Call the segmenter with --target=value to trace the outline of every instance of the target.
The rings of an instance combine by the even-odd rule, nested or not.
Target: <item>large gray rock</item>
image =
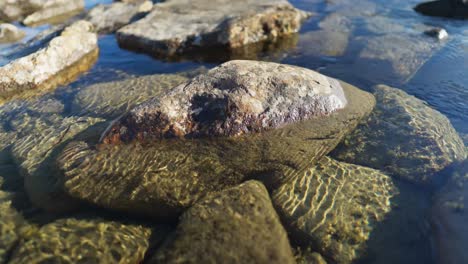
[[[85,115],[89,115],[103,117],[117,117],[127,112],[139,104],[168,90],[186,81],[187,78],[180,74],[157,74],[147,76],[126,78],[125,80],[94,84],[81,89],[76,95],[72,103],[71,110],[72,114]]]
[[[72,218],[58,220],[41,227],[38,231],[20,242],[11,257],[9,263],[103,263],[141,263],[149,246],[149,239],[152,233],[152,229],[143,225],[133,224],[125,224],[114,221],[110,221],[101,219]]]
[[[207,197],[200,201],[183,214],[173,237],[166,242],[149,263],[266,263],[295,263],[287,235],[273,207],[266,188],[259,182],[249,181],[241,185]]]
[[[301,26],[301,22],[311,14],[296,9],[285,0],[243,0],[239,1],[217,0],[171,0],[156,4],[152,12],[144,18],[119,30],[117,34],[117,40],[122,47],[139,50],[153,55],[165,57],[174,57],[192,51],[216,46],[232,48],[237,48],[249,44],[267,40],[273,40],[281,36],[297,32]]]
[[[391,178],[373,169],[340,162],[324,157],[316,164],[304,171],[299,172],[288,182],[273,192],[272,197],[273,202],[280,215],[293,235],[299,240],[301,244],[310,245],[335,263],[350,263],[362,254],[373,228],[378,222],[383,220],[391,208],[390,201],[396,190]]]
[[[354,129],[358,122],[370,113],[374,105],[374,98],[369,94],[349,85],[305,69],[275,63],[235,61],[216,68],[168,92],[137,107],[118,120],[104,136],[104,142],[95,146],[85,142],[72,143],[66,147],[58,159],[58,166],[61,171],[66,192],[72,196],[108,208],[152,217],[174,219],[178,215],[208,193],[221,190],[240,183],[247,177],[257,177],[270,187],[283,182],[297,171],[331,151],[345,135]],[[157,113],[160,109],[169,115],[158,115],[173,123],[161,126]],[[182,120],[194,121],[188,127]]]
[[[86,17],[87,20],[91,22],[94,26],[97,32],[102,33],[111,33],[116,31],[122,27],[132,22],[141,18],[145,15],[152,10],[153,4],[151,1],[145,1],[141,3],[133,3],[117,2],[109,4],[104,4],[98,5],[89,11]]]
[[[434,228],[434,236],[436,260],[438,264],[449,264],[464,263],[468,258],[468,253],[465,246],[468,241],[468,228],[466,224],[468,220],[468,214],[467,210],[468,200],[468,161],[467,159],[455,168],[448,183],[440,190],[435,194],[432,212],[432,224]]]
[[[400,90],[383,85],[375,86],[375,94],[377,101],[377,106],[368,121],[357,129],[332,153],[337,159],[386,171],[395,176],[420,184],[429,184],[434,181],[434,176],[440,171],[452,163],[466,158],[466,153],[463,142],[447,118],[439,112],[429,107],[422,101]]]
[[[24,23],[28,25],[59,16],[76,11],[84,10],[84,0],[10,0],[0,0],[0,20],[9,21],[13,21],[27,17]]]
[[[29,0],[32,2],[37,2],[37,4],[41,4],[40,9],[30,14],[22,21],[25,25],[30,26],[34,26],[47,23],[62,22],[74,15],[75,15],[84,10],[84,0]]]
[[[1,24],[0,25],[0,43],[16,42],[17,41],[21,39],[25,36],[25,33],[12,24],[3,23]]]
[[[58,85],[66,83],[88,69],[94,62],[97,57],[98,50],[97,41],[97,35],[92,32],[93,28],[89,22],[83,21],[78,21],[63,30],[59,36],[51,40],[49,44],[44,48],[34,53],[16,60],[0,68],[0,97],[4,98],[26,90],[39,89],[50,89],[54,88]]]

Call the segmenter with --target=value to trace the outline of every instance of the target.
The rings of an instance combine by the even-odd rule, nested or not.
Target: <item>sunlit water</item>
[[[348,82],[364,90],[370,91],[375,84],[385,84],[402,89],[426,102],[432,107],[446,115],[467,144],[468,140],[468,50],[468,25],[463,21],[424,17],[414,12],[412,8],[419,0],[332,0],[328,1],[314,0],[290,0],[297,7],[316,14],[304,24],[294,45],[272,51],[259,51],[256,58],[303,66]],[[91,89],[85,93],[84,88],[97,83],[128,79],[151,74],[166,74],[199,70],[200,66],[212,68],[222,61],[205,63],[202,59],[195,61],[189,59],[179,62],[169,62],[118,48],[114,35],[100,35],[99,40],[100,56],[94,67],[87,73],[71,84],[57,89],[50,93],[32,98],[27,101],[15,100],[0,107],[3,129],[26,127],[34,118],[43,117],[45,121],[55,114],[63,117],[90,114],[95,117],[111,119],[121,114],[114,111],[100,115],[89,109],[79,109],[93,104],[79,103],[82,98],[90,97],[99,100],[101,91]],[[367,243],[369,254],[358,263],[431,263],[432,259],[428,210],[430,206],[430,191],[402,182],[395,182],[401,194],[394,197],[392,202],[410,204],[390,212],[385,221],[376,226]],[[17,57],[18,44],[12,45],[2,44],[0,48],[0,66]],[[424,35],[423,31],[429,27],[443,27],[449,32],[449,38],[441,41]],[[50,26],[46,25],[35,28],[20,27],[28,33],[23,43]],[[86,1],[86,7],[90,8],[98,3],[107,3],[111,0]],[[330,21],[342,21],[337,24],[322,23],[331,15]],[[15,190],[22,188],[8,182],[6,186]],[[372,40],[377,48],[366,50]],[[383,63],[374,56],[381,56],[388,60]],[[144,79],[135,79],[135,83],[145,83]],[[42,105],[48,102],[53,102],[49,108]],[[118,99],[109,99],[109,102],[119,103]],[[400,56],[406,48],[411,52]],[[5,138],[4,141],[12,141],[16,138]],[[137,96],[135,102],[145,99]],[[29,129],[24,129],[26,135],[30,133]],[[160,89],[168,89],[169,84]],[[394,59],[389,64],[388,59]],[[126,110],[127,104],[121,110]]]

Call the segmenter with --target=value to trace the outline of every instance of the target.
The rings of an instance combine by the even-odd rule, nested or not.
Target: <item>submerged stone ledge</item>
[[[53,38],[46,47],[32,54],[13,61],[6,65],[0,68],[0,98],[7,98],[17,93],[29,90],[40,89],[51,89],[61,84],[64,84],[75,78],[81,73],[89,69],[94,63],[98,56],[97,36],[93,31],[92,23],[84,21],[78,21],[63,30],[60,36]]]
[[[280,36],[298,32],[302,22],[311,14],[294,8],[287,0],[242,0],[238,1],[218,0],[169,0],[155,5],[152,12],[143,19],[124,27],[117,32],[117,40],[122,47],[145,52],[158,57],[170,57],[196,50],[201,50],[212,47],[222,47],[237,48],[249,44],[269,40],[273,40]]]

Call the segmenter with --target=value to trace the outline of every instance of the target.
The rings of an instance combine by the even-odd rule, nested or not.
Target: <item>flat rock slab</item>
[[[468,258],[468,253],[465,246],[468,242],[467,238],[468,232],[468,228],[466,224],[468,220],[468,211],[467,213],[468,198],[467,194],[468,190],[468,160],[466,160],[455,168],[447,185],[437,192],[435,195],[432,211],[432,222],[434,229],[435,252],[437,263],[452,264],[465,262]]]
[[[439,112],[431,108],[424,102],[400,90],[383,85],[375,86],[375,94],[377,101],[377,106],[368,121],[362,125],[346,138],[342,144],[334,151],[333,156],[340,160],[386,171],[392,175],[420,184],[431,184],[434,180],[434,176],[440,171],[452,163],[466,158],[466,152],[463,142],[447,118]]]
[[[377,222],[381,221],[390,210],[390,201],[396,190],[390,177],[383,174],[376,170],[368,168],[336,161],[325,156],[317,164],[298,174],[288,182],[273,192],[272,197],[273,202],[284,222],[290,229],[293,237],[297,238],[302,244],[311,245],[322,254],[331,259],[333,263],[349,263],[358,258],[364,249],[373,227]]]
[[[80,11],[84,9],[84,0],[22,0],[18,1],[10,0],[0,0],[0,19],[9,22],[21,19],[26,18],[23,22],[27,25],[35,24],[56,17],[68,14],[72,12]]]
[[[84,0],[44,0],[36,2],[42,2],[40,9],[27,16],[22,22],[27,26],[35,26],[47,23],[62,22],[84,10],[85,2]]]
[[[249,44],[269,40],[273,40],[280,36],[298,32],[302,21],[311,15],[295,8],[285,0],[242,0],[238,1],[218,0],[170,0],[156,5],[151,13],[144,18],[119,30],[116,35],[119,45],[125,48],[134,49],[162,57],[173,57],[196,50],[205,49],[215,46],[221,47],[236,48]]]
[[[97,57],[98,50],[97,41],[97,35],[93,32],[93,26],[89,22],[83,21],[78,21],[63,30],[60,36],[53,38],[46,47],[34,53],[16,60],[0,68],[0,97],[4,98],[26,90],[41,89],[50,89],[54,88],[58,85],[66,83],[91,67]]]
[[[279,91],[284,91],[265,103],[279,102],[272,111],[284,110],[288,111],[293,108],[288,106],[303,99],[292,99],[302,95],[304,100],[317,89],[329,89],[324,84],[330,81],[336,87],[341,87],[347,102],[346,108],[331,113],[326,116],[316,116],[304,121],[257,133],[250,133],[233,137],[172,138],[138,141],[122,144],[99,144],[95,146],[86,142],[74,142],[67,146],[56,160],[66,193],[76,198],[111,209],[148,216],[158,219],[173,219],[208,193],[222,190],[240,183],[247,178],[258,178],[270,187],[285,181],[303,168],[330,152],[346,134],[353,130],[357,124],[371,112],[375,102],[373,96],[349,85],[312,72],[310,76],[303,79],[298,75],[306,70],[294,67],[284,66],[283,70],[276,70],[277,76],[292,76],[283,82],[270,78],[268,82],[278,86]],[[244,91],[257,86],[259,80],[255,77],[250,84],[246,81],[239,92],[237,85],[227,73],[218,80],[226,89],[215,90],[220,96],[230,89],[244,95]],[[202,111],[198,108],[212,109],[214,113],[220,113],[215,100],[212,108],[209,103],[194,107],[196,115]],[[187,87],[206,78],[214,83],[215,79],[211,79],[212,72],[195,78]],[[246,95],[242,98],[260,108],[262,104]],[[169,92],[176,103],[179,98],[186,98],[181,94],[173,96],[173,90]],[[268,92],[258,90],[259,98],[267,98]],[[176,104],[181,107],[193,107],[189,104]],[[292,69],[289,75],[282,71],[287,69]],[[183,110],[170,112],[175,114],[184,113]],[[207,117],[211,117],[209,111],[205,111]],[[312,103],[306,107],[317,107]],[[152,126],[157,123],[146,123]],[[176,89],[184,89],[183,85]],[[289,101],[284,98],[291,96]],[[149,117],[149,113],[142,116]],[[293,113],[306,113],[298,111]]]
[[[122,27],[131,23],[143,17],[152,10],[153,4],[151,1],[145,1],[141,3],[133,3],[117,2],[109,4],[104,4],[98,5],[89,11],[86,17],[86,20],[90,21],[94,26],[97,32],[102,33],[112,33],[116,31]]]
[[[295,263],[287,235],[273,207],[266,188],[259,182],[250,181],[238,186],[207,197],[200,201],[183,214],[173,237],[166,242],[149,263],[266,263]]]
[[[142,262],[149,247],[149,239],[152,233],[152,229],[138,224],[125,224],[114,221],[99,219],[68,218],[55,221],[42,227],[34,234],[20,242],[10,258],[9,263],[111,263],[126,263],[130,264]]]

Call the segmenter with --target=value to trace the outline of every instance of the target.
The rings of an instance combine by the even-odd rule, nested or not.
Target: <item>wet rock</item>
[[[114,221],[99,219],[73,218],[68,218],[55,221],[40,228],[37,233],[25,240],[21,241],[12,255],[9,263],[123,263],[141,263],[145,254],[149,247],[149,239],[152,233],[152,229],[145,226],[134,224],[125,224]]]
[[[333,263],[350,263],[362,253],[375,223],[381,221],[390,210],[390,199],[395,192],[395,188],[390,177],[383,174],[376,170],[368,168],[336,161],[325,156],[316,164],[304,171],[298,173],[288,182],[273,192],[272,199],[274,204],[283,220],[290,229],[292,234],[301,244],[310,245],[322,254],[331,259]]]
[[[468,218],[467,206],[468,200],[467,191],[468,193],[468,160],[466,160],[455,168],[448,183],[440,190],[435,195],[432,211],[432,223],[434,230],[435,251],[437,263],[452,264],[465,262],[468,258],[468,253],[465,246],[468,241],[468,229],[466,225]]]
[[[25,33],[17,28],[17,27],[11,24],[10,24],[2,23],[4,24],[0,24],[0,43],[16,42],[17,41],[21,39],[25,36]]]
[[[369,38],[361,38],[361,42],[364,47],[359,54],[354,67],[359,68],[361,73],[365,73],[367,75],[371,75],[373,80],[378,80],[387,83],[404,82],[411,78],[424,63],[443,46],[443,43],[429,39],[419,35],[388,34]],[[400,48],[405,46],[405,49]]]
[[[327,31],[334,31],[346,33],[350,33],[353,29],[353,25],[351,20],[347,17],[338,13],[332,13],[324,18],[323,20],[319,22],[319,28],[320,28]]]
[[[370,33],[382,35],[380,34],[404,34],[404,32],[408,30],[408,25],[404,25],[405,21],[394,21],[396,20],[389,17],[383,16],[372,16],[374,17],[370,17],[365,20],[366,22],[365,26],[366,30],[370,32]]]
[[[97,42],[97,35],[91,31],[93,30],[91,23],[84,21],[78,21],[68,27],[57,37],[51,40],[47,47],[25,57],[15,60],[8,64],[0,68],[0,97],[8,97],[12,95],[26,90],[39,89],[51,89],[61,84],[64,84],[73,79],[82,72],[87,70],[94,62],[97,56],[98,49]]]
[[[337,159],[386,171],[395,176],[420,184],[429,184],[435,180],[434,178],[437,173],[455,161],[466,159],[466,152],[462,141],[448,119],[439,112],[429,107],[422,101],[400,90],[383,85],[375,86],[375,94],[377,101],[377,106],[367,123],[363,124],[350,135],[345,140],[333,154]]]
[[[202,0],[191,1],[183,0],[171,0],[156,5],[151,13],[144,18],[121,29],[117,33],[117,39],[121,47],[139,50],[156,56],[167,57],[175,57],[185,53],[218,47],[237,48],[249,44],[269,40],[274,40],[281,36],[297,32],[303,20],[311,14],[296,9],[285,0],[269,0],[260,2],[252,0],[235,1],[219,0],[214,1]]]
[[[346,33],[335,31],[331,31],[320,30],[316,31],[308,32],[301,35],[301,38],[298,44],[298,48],[304,51],[305,55],[320,56],[342,56],[345,52],[348,45],[349,35]]]
[[[461,19],[468,19],[468,3],[463,0],[437,0],[433,1],[426,2],[419,4],[414,8],[417,12],[430,16],[445,17]]]
[[[299,253],[295,255],[296,261],[297,264],[327,264],[326,260],[318,253],[316,252],[304,251],[306,252],[299,252]]]
[[[143,116],[152,122],[134,123],[138,126],[129,126],[128,130],[139,129],[146,140],[127,142],[134,137],[121,138],[105,133],[106,143],[126,142],[123,144],[99,144],[95,146],[85,142],[75,142],[67,146],[57,160],[63,179],[65,191],[72,196],[103,207],[151,217],[158,219],[174,219],[187,208],[208,193],[222,190],[253,177],[260,179],[270,187],[279,184],[299,170],[334,149],[343,136],[353,130],[359,121],[370,113],[375,102],[371,95],[346,84],[305,69],[272,63],[252,62],[259,67],[238,69],[232,65],[240,65],[248,62],[232,62],[198,77],[158,98],[178,106],[168,113],[202,115],[194,120],[201,123],[199,130],[209,137],[172,137],[160,139],[159,134],[168,130],[157,130],[159,121],[152,116],[155,99],[134,108]],[[281,114],[288,112],[296,123],[288,125],[277,122],[265,123],[271,127],[239,126],[246,130],[224,130],[213,123],[226,124],[232,120],[238,120],[238,125],[257,118],[244,119],[240,111],[232,113],[240,118],[231,119],[220,110],[230,110],[220,107],[225,101],[216,99],[222,96],[244,99],[239,106],[244,107],[242,111],[260,111],[280,120]],[[347,104],[345,108],[324,116],[311,116],[307,119],[299,122],[309,112],[300,110],[297,106],[303,103],[309,107],[323,106],[346,97]],[[191,103],[189,99],[194,90],[207,93]],[[125,124],[121,121],[137,116],[133,110],[116,124]],[[330,94],[320,97],[317,92],[329,90]],[[318,114],[330,110],[325,107],[318,107]],[[211,91],[200,85],[209,83],[213,86]],[[261,128],[266,128],[262,133],[251,133]],[[203,100],[211,96],[208,91],[214,96],[204,104]],[[272,106],[266,112],[262,107],[268,105]],[[126,132],[123,127],[113,131]],[[229,102],[232,110],[236,102]],[[231,138],[225,135],[238,135]],[[165,106],[164,111],[171,109]],[[329,97],[336,99],[327,101]],[[224,118],[229,121],[220,122]]]
[[[302,68],[273,63],[246,61],[231,61],[176,87],[169,92],[146,102],[133,109],[127,114],[113,124],[103,136],[103,142],[110,144],[122,142],[129,142],[135,139],[139,140],[178,137],[230,136],[236,136],[278,128],[285,125],[306,120],[315,116],[325,116],[331,113],[344,108],[347,103],[343,90],[339,82],[310,70]]]
[[[168,90],[188,80],[183,75],[175,74],[159,74],[147,76],[130,78],[120,81],[116,81],[105,83],[94,84],[80,90],[75,97],[72,103],[72,113],[82,115],[90,115],[102,117],[116,117],[125,113],[139,104]]]
[[[181,262],[194,263],[294,263],[294,259],[287,235],[272,205],[267,191],[263,185],[256,181],[250,181],[241,185],[207,197],[200,201],[183,214],[175,233],[156,254],[149,263],[177,263]]]
[[[96,124],[103,121],[102,119],[90,118],[81,118],[73,117],[63,118],[57,115],[53,115],[46,118],[40,118],[28,124],[36,129],[29,129],[28,134],[15,142],[12,147],[12,153],[15,162],[20,169],[24,179],[26,190],[31,201],[34,205],[45,210],[54,212],[71,211],[76,203],[63,192],[60,183],[51,167],[54,163],[54,158],[66,142],[74,138],[81,133],[87,132],[92,135],[94,132],[85,131]]]
[[[426,30],[424,33],[427,35],[438,39],[441,40],[448,38],[448,34],[446,30],[442,28],[433,28]]]
[[[122,27],[145,16],[149,12],[150,12],[154,4],[150,1],[146,1],[139,3],[134,3],[116,2],[111,4],[103,5],[105,4],[98,5],[88,12],[86,19],[91,22],[94,26],[97,32],[102,33],[111,33],[116,31]]]
[[[30,14],[22,21],[25,25],[29,26],[33,26],[48,23],[61,22],[75,15],[84,10],[84,0],[41,0],[43,1],[36,1],[41,4],[40,9]]]

